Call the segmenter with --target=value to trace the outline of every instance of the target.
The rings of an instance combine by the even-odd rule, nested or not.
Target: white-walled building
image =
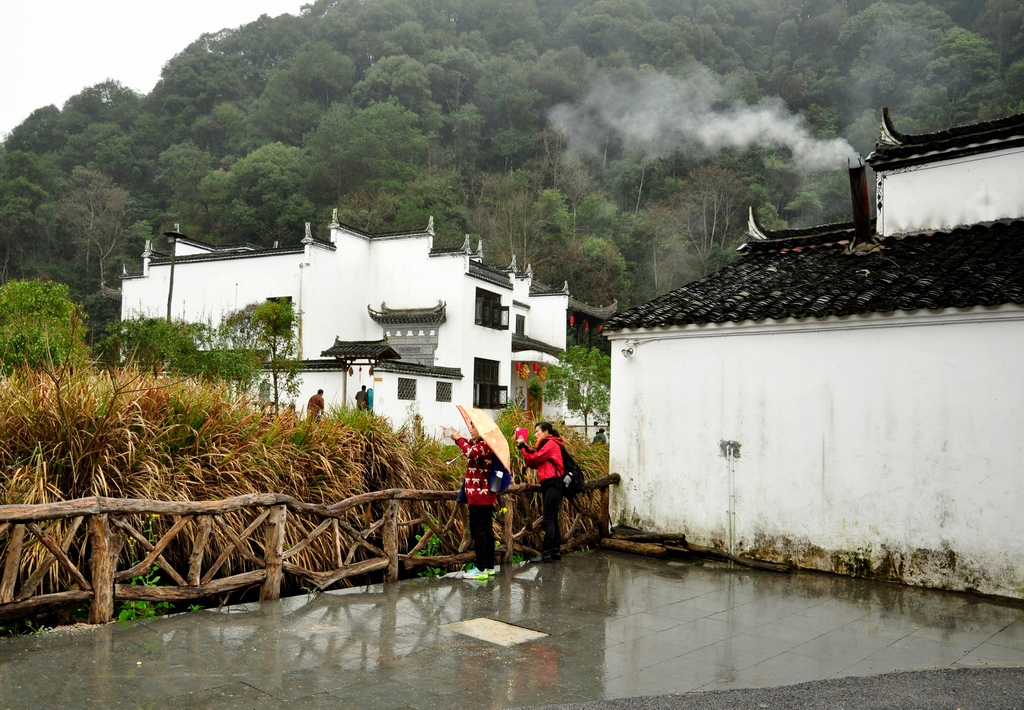
[[[924,136],[899,135],[886,114],[877,150],[867,159],[877,176],[877,234],[872,233],[865,213],[857,223],[769,233],[752,221],[742,257],[718,272],[611,319],[604,330],[613,343],[612,414],[617,433],[611,444],[611,468],[624,479],[613,495],[613,517],[621,524],[685,533],[695,542],[733,549],[737,554],[817,569],[938,587],[1024,598],[1024,369],[1024,115]]]
[[[299,358],[304,361],[298,407],[321,388],[328,405],[352,404],[355,393],[364,386],[373,391],[373,409],[401,426],[420,414],[425,434],[438,434],[442,426],[460,424],[456,403],[492,409],[503,407],[510,398],[525,402],[527,381],[517,374],[552,363],[566,346],[567,313],[571,306],[568,286],[550,290],[534,282],[531,268],[494,268],[483,263],[482,248],[472,249],[468,238],[460,248],[434,249],[432,220],[425,230],[371,235],[334,221],[327,241],[314,238],[308,228],[301,244],[265,249],[249,245],[215,246],[175,233],[172,283],[172,255],[156,253],[147,245],[141,273],[122,279],[122,318],[166,316],[169,293],[172,318],[217,324],[225,315],[251,304],[274,298],[289,298],[301,315],[298,337]],[[369,362],[398,353],[399,359],[382,359],[371,369]]]

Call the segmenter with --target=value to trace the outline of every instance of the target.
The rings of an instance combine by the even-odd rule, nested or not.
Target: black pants
[[[560,508],[563,496],[561,479],[557,477],[542,481],[544,538],[542,552],[549,553],[556,555],[560,554],[561,536],[560,532],[559,517]]]
[[[469,505],[469,516],[470,532],[474,542],[476,558],[475,562],[477,569],[482,570],[494,568],[494,559],[495,541],[492,524],[493,510],[493,505]]]

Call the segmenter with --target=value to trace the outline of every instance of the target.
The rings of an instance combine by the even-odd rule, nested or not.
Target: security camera
[[[635,348],[635,344],[630,344],[621,350],[624,357],[629,358],[633,358],[636,353]]]

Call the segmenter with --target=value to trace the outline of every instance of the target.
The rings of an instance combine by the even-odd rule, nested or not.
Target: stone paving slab
[[[122,624],[117,623],[72,634],[60,632],[0,641],[0,708],[98,707],[109,708],[502,708],[590,702],[674,693],[774,687],[911,670],[973,666],[1024,666],[1024,607],[966,595],[810,573],[780,574],[711,563],[665,562],[604,551],[564,556],[561,563],[508,569],[486,583],[421,579]],[[446,626],[484,618],[548,635],[507,647],[458,633]]]

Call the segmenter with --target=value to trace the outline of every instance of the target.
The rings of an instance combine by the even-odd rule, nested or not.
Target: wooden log
[[[213,517],[208,515],[201,517],[199,525],[199,534],[194,542],[193,549],[189,558],[189,569],[187,581],[190,586],[198,586],[201,581],[201,568],[206,546],[212,533],[213,521]]]
[[[108,623],[114,616],[114,575],[117,562],[113,553],[112,538],[107,515],[89,515],[88,522],[91,551],[90,558],[93,593],[88,623],[95,624]]]
[[[385,572],[384,581],[389,583],[398,581],[399,568],[398,531],[397,519],[399,506],[398,500],[392,499],[387,503],[384,514],[383,537],[383,545],[385,556],[389,560],[389,564]]]
[[[124,532],[141,545],[147,552],[153,552],[154,546],[142,533],[137,531],[128,523],[117,518],[110,518],[110,523]],[[156,557],[154,561],[158,567],[168,574],[175,583],[184,587],[187,583],[161,554]],[[129,581],[139,574],[131,575],[132,570],[127,570],[115,574],[115,581]]]
[[[182,602],[225,593],[265,582],[266,570],[260,569],[218,579],[210,583],[197,586],[173,587],[153,587],[141,585],[129,585],[119,584],[114,587],[114,597],[120,601]]]
[[[464,564],[471,561],[475,558],[475,552],[471,551],[457,554],[437,556],[418,556],[412,557],[405,555],[399,556],[404,567],[410,570],[425,566],[438,567],[445,567],[456,564]]]
[[[283,505],[275,505],[270,510],[270,514],[267,519],[266,526],[264,552],[264,559],[266,575],[263,581],[260,594],[260,601],[279,600],[282,576],[283,548],[286,532],[287,507]]]
[[[15,601],[23,601],[32,596],[51,566],[58,560],[53,554],[49,553],[35,571],[22,586],[15,598]],[[66,554],[70,547],[76,533],[84,519],[84,516],[79,516],[73,519],[71,527],[66,532],[60,546]]]
[[[515,546],[515,551],[526,553],[527,556],[531,557],[535,557],[541,554],[540,551],[528,546],[519,544],[517,543]]]
[[[73,579],[78,585],[80,589],[88,591],[93,588],[78,569],[70,560],[65,553],[56,542],[40,529],[36,523],[28,523],[27,528],[55,557],[59,564],[71,575]]]
[[[3,522],[5,523],[0,523],[0,536],[3,536],[11,526],[12,524],[8,522]]]
[[[685,542],[685,548],[694,553],[729,561],[752,568],[769,571],[787,573],[791,571],[791,566],[738,557],[718,549],[697,545],[689,542]]]
[[[651,543],[642,543],[634,542],[612,538],[603,538],[600,542],[601,547],[617,551],[638,555],[661,558],[666,556],[667,552],[664,546]]]
[[[14,601],[14,591],[21,563],[26,525],[18,524],[13,527],[8,548],[2,580],[0,580],[0,604],[7,604]]]
[[[426,517],[420,517],[407,521],[399,522],[399,527],[410,527],[430,522],[430,518]]]
[[[194,516],[188,515],[180,518],[161,538],[152,548],[143,560],[131,568],[118,574],[118,579],[131,579],[149,571],[157,559],[178,533]],[[181,579],[175,571],[174,576]],[[185,584],[183,579],[180,584]]]
[[[340,529],[336,518],[331,518],[332,530],[334,557],[335,566],[338,568],[342,567],[344,562],[342,553]]]
[[[308,547],[316,538],[328,528],[335,519],[330,518],[321,522],[321,524],[305,537],[301,541],[291,548],[284,552],[283,559],[288,559],[292,557]]]
[[[607,537],[610,533],[610,487],[605,487],[601,488],[599,529],[601,537]]]
[[[502,519],[502,539],[505,549],[505,554],[502,560],[502,564],[511,564],[513,558],[514,548],[513,516],[511,499],[506,499],[504,511]]]
[[[616,540],[626,540],[630,542],[645,542],[683,544],[686,540],[686,536],[681,534],[661,533],[624,533],[620,530],[615,530],[610,536]]]
[[[0,621],[12,620],[43,608],[67,603],[84,601],[93,598],[93,592],[82,590],[71,590],[62,592],[36,596],[22,601],[4,604],[0,604]]]
[[[217,520],[218,516],[214,516],[215,520],[229,538],[230,543],[202,577],[201,584],[205,585],[209,582],[235,549],[239,547],[239,554],[260,566],[264,565],[263,560],[259,560],[242,544],[248,537],[269,515],[271,511],[267,510],[261,513],[254,521],[248,525],[241,535],[236,535],[223,519]]]
[[[343,566],[337,569],[324,572],[314,572],[288,562],[283,563],[284,571],[311,581],[317,588],[321,590],[343,579],[370,573],[379,570],[387,568],[391,561],[385,558],[372,558],[355,564]]]

